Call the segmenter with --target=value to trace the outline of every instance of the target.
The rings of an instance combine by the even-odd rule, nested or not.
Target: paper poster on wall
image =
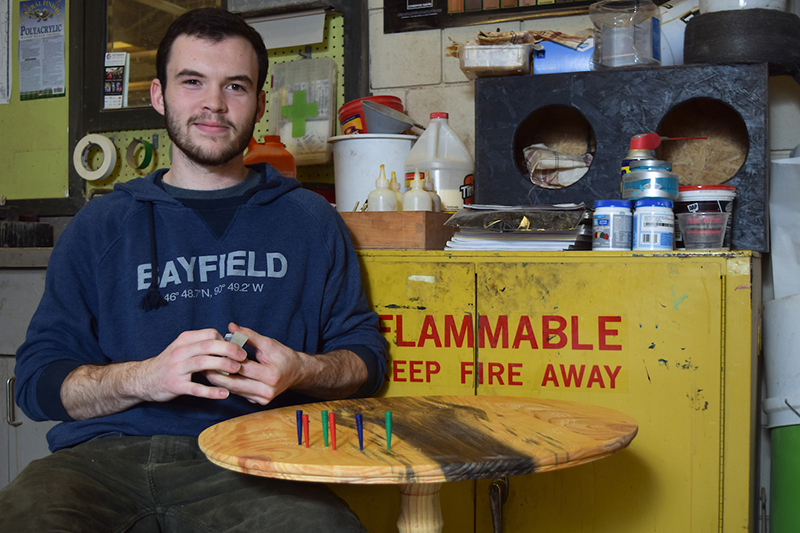
[[[29,100],[65,96],[65,31],[66,23],[65,0],[30,0],[20,2],[19,21],[19,52],[20,100]]]
[[[104,68],[103,90],[104,100],[104,109],[120,109],[127,106],[128,94],[128,79],[130,67],[129,62],[129,54],[125,52],[105,53]]]
[[[5,104],[9,103],[12,72],[11,71],[11,29],[10,24],[11,4],[11,0],[0,1],[0,104]]]

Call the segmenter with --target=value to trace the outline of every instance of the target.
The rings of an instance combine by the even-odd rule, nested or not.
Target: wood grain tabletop
[[[576,465],[608,456],[626,447],[637,434],[637,422],[619,411],[574,402],[531,398],[490,396],[431,396],[427,397],[394,397],[331,401],[269,410],[232,419],[206,429],[199,437],[199,446],[212,462],[231,470],[274,478],[335,483],[384,484],[431,483],[516,475],[552,470]],[[323,410],[335,413],[337,449],[333,451],[331,441],[325,446],[321,416]],[[309,416],[309,447],[298,443],[296,409]],[[386,446],[385,411],[392,411],[391,450]],[[359,446],[355,414],[363,415],[363,452]]]

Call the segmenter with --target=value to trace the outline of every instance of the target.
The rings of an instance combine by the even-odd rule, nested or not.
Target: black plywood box
[[[732,249],[769,252],[768,185],[768,70],[766,64],[742,64],[622,69],[588,72],[477,79],[475,83],[475,202],[485,204],[518,205],[584,202],[591,208],[595,200],[620,198],[620,164],[627,152],[633,135],[659,131],[660,122],[676,106],[695,99],[712,99],[727,105],[737,113],[746,127],[747,153],[742,166],[726,183],[736,187],[737,195],[733,216]],[[571,107],[583,116],[593,131],[596,143],[594,159],[586,175],[578,182],[566,188],[555,190],[534,187],[526,173],[519,143],[521,129],[532,114],[549,106]]]

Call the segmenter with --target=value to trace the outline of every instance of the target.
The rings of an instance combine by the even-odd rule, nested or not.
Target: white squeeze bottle
[[[391,176],[391,180],[389,184],[390,189],[394,191],[397,201],[397,210],[402,212],[403,208],[403,203],[404,193],[400,191],[401,186],[400,185],[396,178],[396,172],[392,170]]]
[[[423,187],[423,182],[420,178],[419,169],[415,169],[414,178],[411,184],[411,188],[404,194],[403,205],[403,211],[432,211],[432,201],[430,195]]]
[[[368,196],[367,203],[369,212],[388,211],[397,211],[397,201],[394,192],[388,188],[388,183],[385,177],[385,166],[381,164],[379,177],[376,181],[376,189],[370,192]]]
[[[441,212],[441,199],[434,189],[433,186],[433,182],[430,177],[430,173],[426,169],[425,174],[424,187],[431,197],[432,202],[433,206],[432,211],[437,212]]]
[[[428,171],[433,181],[433,187],[441,198],[441,212],[456,212],[466,203],[472,203],[473,161],[467,148],[450,127],[447,113],[435,112],[430,115],[431,120],[426,129],[411,149],[404,163],[406,186],[413,177],[414,169],[418,168],[422,171]]]

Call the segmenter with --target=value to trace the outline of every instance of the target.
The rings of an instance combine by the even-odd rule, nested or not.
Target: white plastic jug
[[[447,113],[435,112],[430,115],[431,120],[425,131],[413,146],[404,163],[406,185],[409,186],[414,177],[415,168],[419,168],[421,174],[428,170],[433,181],[434,187],[441,199],[441,212],[456,212],[466,204],[472,203],[474,164],[471,155],[463,143],[449,126]]]

